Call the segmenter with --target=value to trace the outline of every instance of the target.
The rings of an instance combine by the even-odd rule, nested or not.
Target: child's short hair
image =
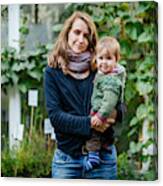
[[[104,54],[115,55],[116,59],[116,61],[119,61],[120,57],[120,45],[116,38],[108,36],[106,36],[102,38],[98,41],[96,48],[96,54],[99,53],[103,52],[106,53]]]

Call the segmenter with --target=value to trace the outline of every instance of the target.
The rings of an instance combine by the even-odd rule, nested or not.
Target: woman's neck
[[[74,78],[80,80],[84,79],[88,77],[90,73],[90,70],[89,69],[87,70],[86,71],[81,73],[75,72],[68,70],[68,74]]]

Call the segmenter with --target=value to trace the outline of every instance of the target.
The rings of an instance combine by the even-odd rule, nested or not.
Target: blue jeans
[[[69,155],[58,149],[56,149],[54,155],[52,163],[52,178],[67,179],[96,179],[115,180],[117,177],[117,154],[116,150],[115,145],[110,145],[109,148],[110,149],[109,151],[105,150],[101,150],[100,155],[101,161],[100,165],[96,168],[87,172],[84,171],[83,166],[83,162],[86,161],[87,156],[85,155],[81,155],[80,157],[76,158],[74,158]]]

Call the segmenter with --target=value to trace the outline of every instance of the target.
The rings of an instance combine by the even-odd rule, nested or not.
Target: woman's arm
[[[46,102],[46,106],[48,114],[49,117],[52,124],[55,129],[56,133],[58,130],[58,132],[74,134],[78,135],[89,136],[91,131],[91,127],[90,126],[91,122],[90,121],[90,117],[86,116],[77,116],[64,112],[61,107],[61,99],[54,77],[55,76],[51,73],[53,72],[48,69],[50,68],[46,68],[45,73],[44,85]]]

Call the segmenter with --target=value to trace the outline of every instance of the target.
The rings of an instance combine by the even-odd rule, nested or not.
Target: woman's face
[[[88,27],[87,25],[82,19],[78,18],[77,18],[72,25],[72,27],[69,32],[68,37],[68,44],[70,48],[71,49],[76,53],[81,53],[87,50],[89,43],[88,39],[89,33]]]

